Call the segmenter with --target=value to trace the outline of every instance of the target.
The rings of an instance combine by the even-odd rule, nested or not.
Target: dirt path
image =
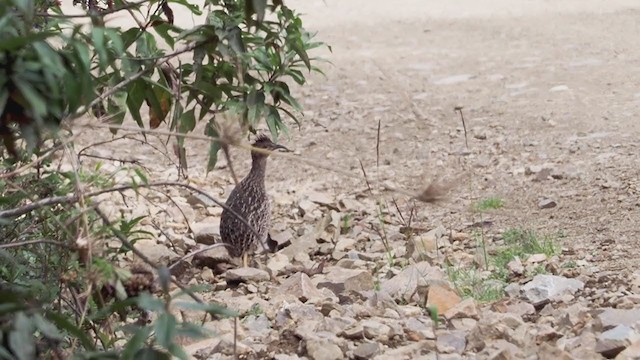
[[[404,187],[420,187],[428,178],[465,173],[469,179],[454,191],[450,202],[438,207],[427,207],[421,212],[422,220],[433,226],[440,223],[457,229],[474,220],[470,207],[476,200],[494,195],[506,199],[507,209],[491,215],[495,227],[532,227],[546,233],[560,231],[567,235],[565,246],[577,251],[576,256],[594,260],[606,269],[625,269],[639,261],[637,226],[639,217],[637,142],[640,106],[638,33],[639,5],[631,1],[534,1],[465,1],[445,2],[415,0],[396,8],[391,2],[351,1],[294,1],[290,5],[304,13],[307,25],[334,48],[329,57],[334,66],[326,66],[327,78],[315,77],[311,86],[302,90],[308,118],[302,131],[292,135],[303,155],[359,173],[358,157],[363,160],[370,172],[375,172],[375,145],[377,121],[382,123],[380,176]],[[325,187],[362,187],[362,181],[326,176]],[[465,150],[465,142],[456,106],[463,106],[469,132],[469,151]],[[538,209],[540,198],[550,198],[559,204],[554,209]],[[302,168],[294,174],[300,179],[310,178]]]

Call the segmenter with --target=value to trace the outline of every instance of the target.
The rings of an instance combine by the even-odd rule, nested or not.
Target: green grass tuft
[[[504,200],[500,198],[496,197],[491,197],[484,199],[475,204],[475,209],[480,212],[488,210],[496,210],[502,208],[504,205]]]

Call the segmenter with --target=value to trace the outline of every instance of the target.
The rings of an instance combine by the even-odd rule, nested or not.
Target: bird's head
[[[256,137],[256,139],[252,145],[254,147],[271,151],[276,151],[291,152],[288,148],[282,145],[274,143],[267,135],[261,134]],[[265,153],[254,151],[252,151],[252,157],[267,157],[270,155]]]

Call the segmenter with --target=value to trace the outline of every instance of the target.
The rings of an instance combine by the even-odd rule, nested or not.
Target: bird
[[[220,222],[220,234],[222,243],[226,244],[230,256],[234,258],[242,258],[243,267],[248,267],[248,256],[260,249],[275,251],[274,241],[270,239],[269,234],[271,223],[271,204],[265,186],[266,167],[269,153],[251,150],[252,163],[250,171],[237,185],[232,191],[225,203],[226,207],[222,212]],[[288,148],[282,145],[274,143],[268,136],[261,134],[256,137],[252,147],[272,151],[281,150],[285,152],[291,152]],[[256,232],[244,224],[233,212],[242,217]]]

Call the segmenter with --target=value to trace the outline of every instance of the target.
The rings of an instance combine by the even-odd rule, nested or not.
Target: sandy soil
[[[632,1],[404,1],[400,7],[389,1],[294,1],[289,4],[304,13],[307,26],[319,32],[318,37],[334,47],[329,57],[334,66],[326,66],[327,79],[316,77],[310,87],[303,89],[308,118],[304,130],[292,134],[300,144],[318,143],[302,151],[310,157],[358,172],[358,157],[375,173],[375,145],[377,121],[382,121],[380,176],[406,188],[419,188],[426,180],[438,176],[470,175],[453,192],[449,202],[438,206],[425,206],[421,219],[432,226],[440,223],[455,229],[478,219],[469,208],[476,200],[495,195],[507,200],[507,209],[489,215],[496,228],[531,227],[545,233],[560,231],[566,235],[564,246],[576,252],[576,257],[591,259],[606,269],[636,268],[640,258],[637,225],[640,220],[638,194],[638,114],[640,110],[638,32],[639,4]],[[456,106],[463,106],[470,140],[467,151]],[[553,209],[538,209],[538,201],[546,196],[559,204]],[[536,173],[540,167],[551,169],[551,177],[524,174],[528,166]],[[351,183],[330,176],[327,188]]]

